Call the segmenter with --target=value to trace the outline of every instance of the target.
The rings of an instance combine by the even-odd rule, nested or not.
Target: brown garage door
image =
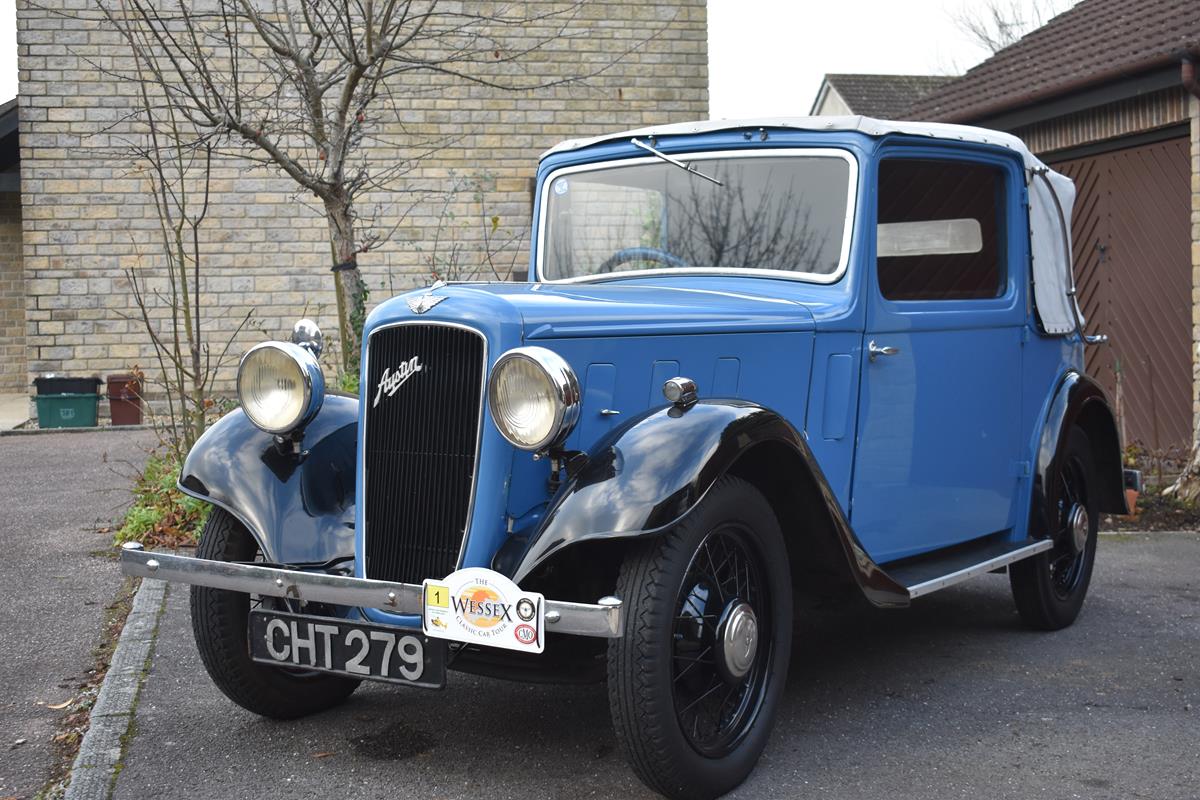
[[[1076,180],[1077,195],[1073,223],[1074,259],[1080,299],[1089,332],[1108,333],[1110,344],[1088,349],[1087,370],[1102,383],[1121,408],[1126,441],[1157,451],[1189,447],[1192,435],[1191,282],[1190,245],[1190,164],[1187,138],[1179,138],[1052,164],[1054,168]]]

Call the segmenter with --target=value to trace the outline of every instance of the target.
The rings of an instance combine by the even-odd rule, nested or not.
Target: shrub
[[[177,487],[181,464],[170,448],[151,454],[144,469],[138,474],[133,491],[135,498],[113,538],[117,545],[134,540],[147,546],[172,547],[193,545],[198,541],[199,533],[207,517],[209,504],[184,494]]]

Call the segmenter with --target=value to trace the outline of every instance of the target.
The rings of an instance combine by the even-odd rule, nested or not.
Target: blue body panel
[[[1007,266],[1002,295],[994,299],[912,301],[892,302],[881,296],[874,268],[874,240],[860,241],[860,261],[867,263],[865,341],[896,348],[898,353],[864,363],[860,388],[858,447],[850,521],[873,559],[886,562],[1004,531],[1024,539],[1023,517],[1018,513],[1018,489],[1029,480],[1028,457],[1022,457],[1020,426],[1023,345],[1026,337],[1029,243],[1024,176],[1015,160],[945,145],[938,147],[883,147],[879,156],[963,158],[999,166],[1005,174],[1008,229],[1004,250]]]
[[[628,142],[608,142],[550,156],[539,165],[529,283],[456,284],[429,290],[445,299],[418,317],[401,296],[380,304],[365,321],[362,357],[365,376],[371,331],[396,322],[449,322],[477,329],[485,336],[487,368],[514,346],[536,345],[557,351],[577,374],[583,399],[579,421],[564,446],[608,465],[619,464],[622,448],[646,454],[656,425],[678,432],[692,429],[664,411],[661,382],[681,374],[696,381],[701,399],[721,405],[695,414],[695,425],[722,425],[721,431],[695,432],[661,452],[678,454],[664,472],[675,492],[706,485],[718,445],[728,456],[730,424],[741,416],[778,419],[792,437],[794,449],[810,460],[849,555],[868,574],[878,564],[996,533],[1018,540],[1028,536],[1036,466],[1046,464],[1044,429],[1063,401],[1054,399],[1071,370],[1083,371],[1080,337],[1041,335],[1032,308],[1024,172],[1018,156],[998,146],[930,141],[897,135],[874,138],[859,133],[780,130],[764,141],[738,131],[667,137],[655,142],[663,152],[814,147],[843,149],[853,156],[859,170],[849,265],[842,277],[829,285],[758,275],[633,275],[582,283],[536,284],[537,220],[547,176],[562,167],[646,155]],[[881,298],[875,275],[875,186],[877,161],[883,155],[966,159],[999,166],[1007,177],[1007,281],[1002,296],[989,300],[896,303]],[[583,482],[548,496],[549,462],[509,446],[497,431],[485,402],[474,499],[460,565],[490,567],[510,540],[533,553],[614,531],[583,531],[560,515],[571,507],[590,507],[614,485],[627,494],[637,488],[625,480]],[[362,457],[355,458],[354,551],[364,553]],[[630,515],[667,500],[643,480],[645,496],[627,499]],[[865,354],[870,341],[899,348],[899,354],[872,361]],[[368,610],[368,618],[418,628],[418,619]],[[320,549],[286,548],[286,556],[317,553]],[[347,520],[329,524],[344,538]],[[1086,387],[1069,389],[1077,397],[1090,398]],[[263,448],[257,439],[248,445],[251,457]],[[651,465],[640,462],[637,475],[652,474]],[[353,428],[363,430],[365,403]],[[326,425],[327,407],[312,426]],[[537,541],[542,536],[564,536],[564,541]],[[361,556],[355,574],[365,576]]]

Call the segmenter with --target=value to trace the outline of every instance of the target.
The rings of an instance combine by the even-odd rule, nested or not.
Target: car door
[[[1018,218],[1023,187],[1018,168],[1002,159],[974,160],[966,153],[951,159],[937,150],[893,154],[878,162],[876,256],[865,290],[868,294],[851,515],[852,524],[871,557],[882,563],[1006,530],[1013,524],[1018,444],[1024,289],[1013,259],[1025,257],[1025,244],[1007,222]]]

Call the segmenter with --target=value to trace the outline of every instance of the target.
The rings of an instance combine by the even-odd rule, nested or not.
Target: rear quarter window
[[[1004,251],[1004,172],[998,167],[967,162],[912,159],[886,159],[880,162],[878,185],[877,271],[880,290],[885,299],[900,301],[986,299],[1003,295],[1006,281]]]

